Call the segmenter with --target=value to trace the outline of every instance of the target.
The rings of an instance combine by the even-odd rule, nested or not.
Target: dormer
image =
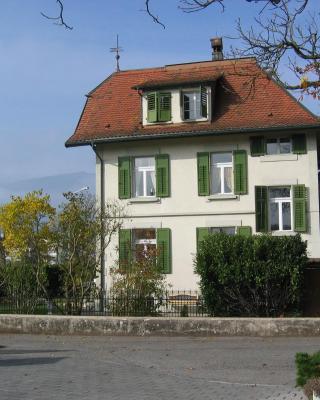
[[[193,81],[189,76],[188,81],[180,78],[175,82],[160,82],[162,83],[147,82],[137,87],[142,97],[142,121],[143,125],[167,124],[210,121],[212,117],[212,108],[214,101],[216,78]]]

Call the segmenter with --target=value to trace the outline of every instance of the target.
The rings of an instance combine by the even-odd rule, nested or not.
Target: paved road
[[[225,400],[304,399],[303,394],[294,388],[295,380],[294,356],[297,351],[313,352],[320,349],[320,338],[182,338],[82,337],[15,335],[0,335],[0,400],[125,400],[163,400]]]

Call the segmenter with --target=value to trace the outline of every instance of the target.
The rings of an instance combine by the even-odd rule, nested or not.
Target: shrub
[[[320,378],[310,378],[312,379],[308,379],[308,380],[304,386],[304,392],[307,398],[312,400],[313,396],[313,392],[314,392],[318,395],[320,395]]]
[[[112,315],[128,315],[132,316],[151,315],[157,315],[159,306],[162,304],[162,298],[167,289],[166,275],[161,272],[161,268],[157,264],[157,251],[149,250],[141,257],[131,260],[125,269],[119,266],[111,270],[111,276],[113,281],[110,293],[111,297],[109,303],[109,307]]]
[[[301,293],[302,273],[307,260],[306,251],[306,243],[302,241],[300,235],[277,237],[269,235],[260,235],[245,237],[238,235],[232,236],[221,233],[215,233],[207,236],[200,244],[198,253],[195,260],[195,271],[200,277],[200,286],[209,314],[220,316],[279,316],[299,309]]]
[[[320,352],[317,352],[311,355],[307,353],[297,353],[295,359],[297,371],[297,381],[296,379],[297,386],[303,387],[311,377],[312,378],[320,377]]]

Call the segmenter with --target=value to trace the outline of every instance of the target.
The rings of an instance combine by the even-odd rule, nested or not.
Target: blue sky
[[[1,90],[0,105],[0,132],[1,136],[0,159],[1,163],[0,182],[82,171],[94,172],[94,157],[90,147],[65,149],[64,142],[72,134],[81,112],[85,99],[84,95],[113,71],[115,67],[114,55],[109,52],[109,48],[115,46],[116,34],[120,34],[120,44],[125,50],[121,55],[121,68],[126,69],[210,59],[210,36],[235,36],[235,21],[239,16],[245,24],[250,24],[262,5],[239,0],[225,0],[226,9],[223,13],[218,5],[200,13],[186,14],[177,9],[177,0],[153,0],[152,9],[166,25],[166,30],[155,24],[142,10],[144,0],[65,0],[65,20],[75,28],[71,31],[55,25],[41,16],[40,10],[52,16],[58,12],[55,0],[1,0],[0,29],[0,86]],[[319,113],[319,105],[308,100],[307,104],[314,112]],[[231,40],[224,38],[225,49],[229,47]]]

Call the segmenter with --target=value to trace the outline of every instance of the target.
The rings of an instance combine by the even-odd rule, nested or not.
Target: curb
[[[17,315],[0,315],[0,334],[16,333],[25,334],[65,335],[128,336],[253,336],[261,337],[312,336],[320,336],[320,318],[194,318],[185,318],[179,317],[173,318],[151,317],[96,317],[74,316],[51,316]]]

